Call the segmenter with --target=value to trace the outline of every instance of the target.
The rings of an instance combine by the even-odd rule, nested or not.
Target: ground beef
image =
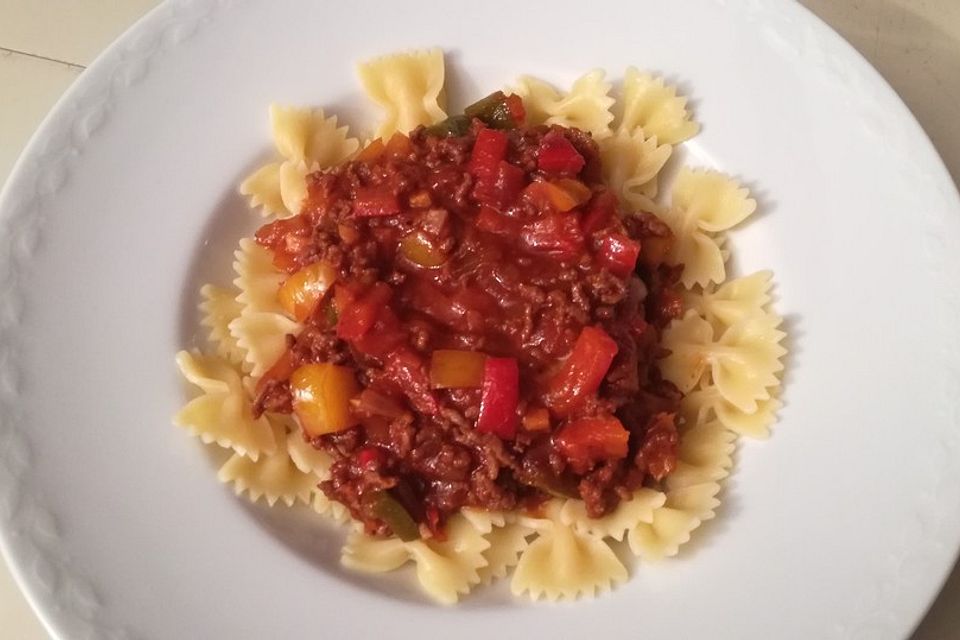
[[[650,213],[620,211],[604,185],[598,148],[588,132],[556,126],[520,127],[503,132],[507,142],[504,162],[523,177],[521,187],[539,182],[564,183],[539,166],[546,136],[561,136],[582,159],[582,167],[565,177],[582,196],[576,208],[560,211],[556,202],[537,199],[529,186],[504,201],[492,201],[486,191],[505,188],[505,181],[484,184],[484,174],[472,161],[484,128],[476,119],[464,135],[437,136],[423,128],[362,152],[357,160],[308,176],[308,197],[301,215],[262,228],[256,239],[274,252],[276,265],[291,274],[323,260],[337,272],[336,290],[316,305],[298,336],[288,336],[287,352],[260,383],[254,412],[292,413],[291,372],[308,363],[331,363],[349,368],[365,391],[353,402],[358,424],[340,432],[308,438],[313,445],[332,454],[335,460],[322,491],[345,506],[375,535],[392,531],[371,498],[388,494],[405,508],[427,534],[442,535],[442,522],[464,506],[496,510],[532,508],[553,494],[582,497],[591,516],[603,516],[642,485],[659,482],[675,465],[678,442],[675,419],[680,393],[661,378],[656,366],[661,328],[683,310],[676,288],[681,268],[664,264],[672,238],[669,228]],[[479,387],[438,389],[429,382],[430,357],[437,349],[479,351],[491,357],[515,359],[521,375],[516,413],[524,425],[508,437],[478,431],[484,395]],[[561,410],[551,384],[590,326],[613,341],[617,350],[601,380],[573,408]],[[571,439],[572,424],[589,418],[616,422],[627,440],[622,451],[597,453]],[[342,339],[343,312],[377,287],[385,287],[388,295],[363,338]],[[603,262],[604,243],[616,236],[640,244],[640,260],[623,273]],[[431,253],[418,253],[411,241],[427,247]],[[595,217],[609,207],[613,215]]]

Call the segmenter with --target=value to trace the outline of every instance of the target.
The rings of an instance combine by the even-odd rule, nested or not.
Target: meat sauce
[[[664,264],[673,240],[669,229],[651,213],[624,212],[604,183],[597,145],[587,132],[559,126],[524,126],[522,103],[498,93],[487,99],[508,120],[460,116],[438,126],[372,143],[346,164],[308,176],[308,194],[300,215],[263,226],[256,241],[273,252],[275,266],[291,275],[280,291],[280,303],[305,326],[299,335],[287,337],[288,350],[258,383],[255,412],[296,413],[307,440],[334,457],[330,478],[320,485],[327,496],[344,504],[372,535],[442,536],[444,521],[463,507],[496,510],[535,509],[551,495],[581,497],[593,518],[607,514],[639,487],[658,484],[675,466],[678,443],[676,416],[680,393],[660,376],[656,365],[662,328],[683,311],[676,288],[680,268]]]

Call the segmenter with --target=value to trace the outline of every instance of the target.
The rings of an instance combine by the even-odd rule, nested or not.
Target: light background
[[[103,48],[152,7],[158,0],[0,0],[0,183],[4,182],[24,145],[56,100]],[[935,143],[955,181],[960,181],[960,55],[960,0],[800,0],[845,37],[884,75],[905,101]],[[48,638],[4,566],[0,565],[0,636],[18,640],[44,640]],[[956,569],[913,640],[947,640],[960,638],[960,572]]]

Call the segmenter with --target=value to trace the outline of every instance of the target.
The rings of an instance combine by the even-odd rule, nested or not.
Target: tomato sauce
[[[373,143],[349,163],[308,176],[309,194],[300,215],[261,227],[256,240],[274,253],[276,266],[291,275],[280,296],[306,327],[298,337],[288,336],[289,350],[259,383],[256,412],[296,413],[309,441],[335,457],[330,479],[320,485],[328,496],[345,504],[372,534],[410,534],[412,521],[423,535],[441,535],[444,520],[464,506],[502,511],[529,508],[554,494],[582,498],[591,517],[607,514],[639,487],[658,484],[676,465],[678,390],[659,376],[660,330],[683,310],[676,287],[680,268],[663,263],[672,239],[669,229],[651,213],[623,211],[604,183],[597,145],[585,131],[557,126],[522,126],[522,105],[511,95],[503,111],[511,120],[492,122],[477,116]]]

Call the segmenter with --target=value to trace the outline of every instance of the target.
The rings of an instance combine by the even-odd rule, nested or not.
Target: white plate
[[[801,7],[781,0],[705,0],[581,3],[494,1],[447,5],[429,2],[199,1],[166,3],[124,36],[84,74],[39,131],[11,179],[0,203],[0,516],[3,550],[46,625],[60,638],[168,638],[419,637],[596,637],[901,638],[911,630],[942,582],[960,541],[958,311],[960,205],[951,181],[924,134],[894,93],[854,51]],[[743,442],[719,514],[675,560],[635,567],[630,583],[595,601],[553,606],[510,599],[504,589],[481,591],[453,609],[432,606],[405,577],[365,578],[339,568],[337,531],[247,505],[216,481],[212,465],[199,445],[169,423],[185,396],[173,365],[173,353],[197,340],[195,306],[199,282],[228,280],[231,247],[253,222],[235,191],[238,180],[270,153],[265,111],[270,101],[322,105],[355,123],[372,122],[354,81],[353,62],[378,53],[435,44],[448,50],[454,98],[480,96],[527,71],[562,83],[597,65],[618,76],[629,63],[666,73],[690,96],[704,132],[686,147],[688,160],[742,175],[758,195],[763,214],[732,237],[738,271],[773,267],[792,340],[781,420],[769,442]]]

